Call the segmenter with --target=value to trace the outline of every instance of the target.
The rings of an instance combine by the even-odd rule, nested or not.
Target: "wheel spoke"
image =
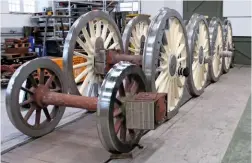
[[[114,35],[114,32],[110,32],[104,43],[104,47],[106,50],[108,46],[112,39]]]
[[[89,47],[92,47],[93,43],[92,45],[91,39],[85,26],[82,30],[82,32],[87,44]]]
[[[59,87],[54,88],[56,89],[50,89],[51,92],[56,92],[61,91],[61,88]]]
[[[155,82],[156,87],[157,89],[160,85],[163,80],[164,82],[164,79],[168,76],[167,72],[161,72]]]
[[[91,49],[89,49],[89,45],[88,47],[78,36],[76,40],[77,42],[82,48],[84,50],[89,54],[87,55],[93,55]]]
[[[89,26],[91,38],[94,38],[95,36],[94,24],[93,21],[89,21]]]
[[[32,105],[31,107],[26,114],[24,118],[25,121],[27,122],[31,116],[35,109],[36,108]]]
[[[46,80],[45,86],[48,88],[50,88],[55,77],[54,75],[51,75],[47,81]]]
[[[102,37],[103,41],[105,41],[108,29],[108,25],[109,24],[105,23],[104,22],[101,36]]]
[[[136,43],[134,38],[132,37],[130,37],[130,42],[135,48],[139,48],[139,44]]]
[[[101,21],[99,20],[96,24],[96,37],[100,37],[101,35]]]
[[[117,117],[122,114],[122,110],[121,112],[120,108],[115,108],[113,113],[113,117]]]
[[[84,90],[88,84],[89,82],[93,77],[93,73],[88,73],[81,86],[79,90],[79,91],[83,96]]]
[[[21,90],[22,90],[30,94],[31,95],[35,94],[26,88],[22,87],[21,86]]]
[[[183,85],[179,76],[177,79],[177,86],[181,88],[182,86],[183,88]]]
[[[172,41],[171,36],[170,32],[171,34],[170,30],[165,30],[165,34],[167,39],[168,44],[167,42],[168,46],[168,49],[166,49],[166,52],[171,52],[172,50]]]
[[[198,65],[198,62],[195,62],[193,65],[192,69],[194,72],[197,67]]]
[[[180,43],[182,39],[183,34],[182,33],[178,33],[177,39],[174,41],[176,41],[175,48],[178,48]]]
[[[44,69],[42,68],[40,69],[39,78],[39,84],[44,84]]]
[[[91,71],[92,67],[90,67],[92,66],[88,67],[75,78],[75,82],[78,83],[85,75]]]
[[[39,126],[40,124],[41,113],[41,109],[36,109],[35,123],[35,126]]]
[[[118,46],[119,45],[118,42],[116,42],[112,44],[108,49],[115,49],[117,45]]]
[[[48,111],[48,109],[49,108],[45,107],[43,109],[45,115],[47,119],[47,121],[51,122],[49,121],[51,121],[51,117]]]
[[[115,98],[115,103],[119,106],[123,105],[122,104],[122,103],[119,99]]]
[[[123,83],[122,82],[119,88],[119,94],[121,97],[125,97],[126,93],[125,95],[125,91]]]
[[[180,44],[176,52],[176,56],[179,56],[181,54],[185,47],[185,44]]]
[[[170,80],[169,76],[166,76],[160,85],[158,89],[158,92],[165,93],[167,92]]]
[[[135,81],[131,82],[133,83],[130,89],[131,94],[134,95],[138,92],[138,87],[139,89],[138,85],[139,86],[137,82]]]
[[[30,74],[28,78],[29,80],[33,86],[34,87],[36,88],[37,87],[37,83],[33,76],[31,75]]]
[[[178,61],[179,63],[186,60],[186,57],[182,57],[178,59]]]
[[[123,121],[123,119],[117,119],[114,125],[116,135],[117,135],[122,125]]]
[[[74,65],[73,64],[73,69],[75,69],[87,66],[87,65],[91,65],[93,63],[90,61],[86,61],[86,62]]]
[[[120,133],[120,138],[124,143],[126,140],[126,135],[127,131],[125,122],[122,122]]]
[[[143,32],[144,36],[147,36],[148,29],[148,25],[144,25],[144,28]]]
[[[130,47],[129,46],[128,50],[134,53],[139,53],[141,51],[138,49],[134,49]]]
[[[20,106],[22,106],[32,103],[34,100],[32,98],[28,98],[30,99],[26,100],[21,103],[20,102]]]
[[[180,89],[176,86],[178,86],[177,80],[175,78],[173,81],[175,89],[174,88],[174,92],[175,98],[179,99],[179,93],[178,89]]]
[[[82,57],[86,59],[90,59],[90,57],[84,54],[80,53],[76,51],[72,52],[74,53],[74,55]]]

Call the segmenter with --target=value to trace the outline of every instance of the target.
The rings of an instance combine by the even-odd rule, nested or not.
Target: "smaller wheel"
[[[209,24],[209,33],[210,39],[211,55],[212,61],[208,64],[210,64],[209,70],[209,74],[212,82],[217,82],[219,79],[222,72],[223,57],[221,57],[220,53],[224,50],[223,41],[223,36],[222,23],[220,19],[215,17],[213,18],[212,18]]]
[[[206,85],[208,74],[209,64],[208,64],[210,53],[210,43],[209,38],[208,27],[207,22],[204,16],[197,14],[193,14],[190,20],[187,25],[188,42],[191,56],[191,62],[192,66],[191,66],[189,78],[188,82],[189,86],[189,91],[192,96],[198,96],[202,94]]]
[[[144,92],[148,91],[146,83],[146,79],[144,74],[140,67],[134,65],[130,63],[122,61],[116,64],[108,73],[101,87],[101,93],[98,99],[98,106],[97,110],[98,120],[97,126],[100,139],[105,149],[112,153],[126,153],[130,152],[139,141],[144,131],[140,130],[126,129],[126,119],[124,103],[126,99],[131,97],[139,92]]]
[[[144,44],[148,33],[148,28],[150,23],[149,16],[145,15],[138,15],[129,21],[125,28],[122,38],[123,42],[124,50],[126,54],[141,55],[143,55]]]
[[[233,50],[232,45],[233,47],[232,32],[232,28],[231,23],[230,21],[226,19],[223,24],[223,28],[224,40],[224,49],[228,51]],[[228,72],[230,68],[232,63],[233,57],[225,57],[224,59],[223,68],[223,72],[226,73]]]
[[[44,58],[35,59],[25,63],[16,70],[9,82],[6,92],[6,108],[8,116],[13,125],[20,131],[25,134],[32,137],[39,137],[44,135],[52,131],[57,125],[61,119],[65,111],[65,107],[57,106],[50,106],[52,105],[42,107],[37,104],[33,96],[35,91],[38,87],[43,86],[51,91],[65,93],[67,92],[67,86],[64,79],[63,74],[60,68],[52,61],[48,59]],[[28,106],[27,110],[22,109],[23,106]],[[28,94],[26,98],[22,98],[24,94]]]

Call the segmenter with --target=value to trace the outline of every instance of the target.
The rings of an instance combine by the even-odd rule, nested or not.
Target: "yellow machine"
[[[50,59],[56,63],[62,70],[63,68],[63,58],[61,57],[50,57]],[[75,65],[86,62],[86,59],[82,57],[78,56],[74,56],[73,59],[73,65]],[[84,71],[86,67],[82,67],[80,68],[73,69],[75,70],[73,72],[74,74],[75,79],[80,73]],[[84,80],[85,78],[84,76],[80,81],[80,82]]]

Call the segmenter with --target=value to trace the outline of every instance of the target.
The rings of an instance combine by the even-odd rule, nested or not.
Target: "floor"
[[[207,87],[204,93],[199,97],[191,100],[181,107],[179,113],[173,118],[155,130],[149,132],[141,139],[140,144],[145,147],[142,149],[136,149],[132,152],[133,158],[129,159],[115,160],[109,161],[109,163],[205,163],[217,163],[221,162],[226,163],[241,163],[233,158],[238,158],[240,153],[244,153],[243,158],[249,159],[250,151],[246,150],[246,154],[242,150],[246,145],[246,149],[250,148],[250,144],[243,141],[251,141],[247,138],[242,137],[241,131],[251,136],[248,126],[251,117],[246,116],[251,110],[245,109],[251,92],[251,68],[236,66],[228,74],[222,75],[218,82]],[[96,129],[96,117],[94,113],[75,122],[58,129],[47,135],[16,148],[2,155],[1,159],[3,163],[85,163],[98,163],[107,161],[111,155],[101,146]],[[251,161],[243,159],[244,163]],[[234,145],[237,149],[233,151]],[[247,108],[251,108],[248,103]],[[239,148],[236,144],[240,144]]]

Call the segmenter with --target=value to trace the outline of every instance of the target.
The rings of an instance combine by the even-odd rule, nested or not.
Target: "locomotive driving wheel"
[[[144,44],[148,33],[148,28],[150,23],[149,16],[145,15],[138,15],[129,21],[125,28],[122,38],[123,42],[124,50],[126,54],[141,55],[143,55]]]
[[[126,153],[131,151],[139,141],[143,133],[143,130],[139,130],[129,129],[126,128],[126,114],[124,102],[127,99],[140,92],[144,92],[148,91],[146,83],[146,79],[144,74],[140,67],[134,65],[128,62],[124,62],[122,61],[117,64],[110,70],[106,76],[106,80],[104,80],[101,89],[101,93],[98,98],[98,106],[97,111],[98,119],[97,126],[100,139],[105,149],[112,153]]]
[[[98,96],[98,92],[103,79],[102,75],[96,74],[94,64],[94,59],[97,54],[99,50],[114,49],[123,51],[123,46],[121,37],[120,33],[116,24],[109,15],[101,11],[95,10],[83,15],[77,19],[70,29],[65,41],[63,54],[64,64],[63,68],[65,73],[68,77],[70,92],[77,95],[94,96]],[[86,62],[75,65],[74,66],[72,62],[75,55],[80,56],[86,59]],[[85,69],[76,77],[74,77],[73,72],[76,68],[84,67]],[[82,83],[78,87],[77,84],[84,78],[85,78]]]
[[[192,96],[198,96],[202,94],[206,85],[206,84],[208,77],[208,72],[209,66],[208,62],[210,61],[209,55],[210,57],[210,45],[208,27],[206,19],[202,15],[194,14],[191,18],[187,25],[188,42],[191,56],[191,64],[192,64],[188,81],[189,87],[189,91]]]
[[[147,78],[148,84],[152,89],[152,91],[156,91],[162,93],[168,93],[167,98],[167,104],[168,118],[172,116],[177,113],[184,91],[186,83],[186,76],[188,75],[189,71],[190,62],[188,45],[186,31],[183,21],[179,13],[175,10],[167,8],[160,9],[158,16],[154,17],[150,25],[148,34],[144,49],[143,69]]]
[[[223,24],[223,28],[224,40],[224,49],[228,51],[233,50],[233,46],[232,31],[232,26],[230,21],[229,20],[225,20]],[[223,72],[226,73],[228,72],[230,68],[232,63],[233,57],[225,57],[223,67]]]
[[[209,70],[209,74],[212,82],[217,82],[219,79],[222,72],[222,68],[223,60],[224,60],[220,53],[224,50],[223,41],[223,35],[222,24],[219,18],[214,18],[216,17],[212,18],[209,24],[209,33],[210,39],[211,55],[212,61],[208,64],[210,64]]]

